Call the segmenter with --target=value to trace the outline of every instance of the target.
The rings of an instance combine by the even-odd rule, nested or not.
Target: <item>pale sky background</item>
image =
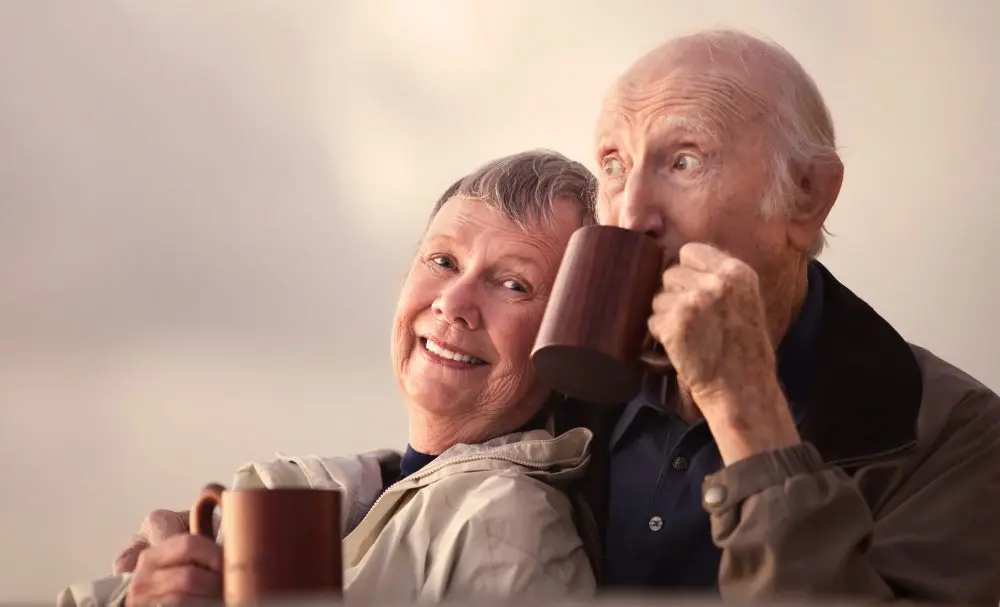
[[[334,454],[405,443],[405,423],[389,368],[388,343],[395,296],[430,207],[450,181],[489,158],[533,147],[552,147],[593,166],[590,141],[600,96],[615,75],[642,53],[668,37],[712,26],[733,26],[776,39],[798,57],[814,77],[832,109],[846,166],[846,183],[829,225],[835,236],[822,260],[904,334],[999,389],[999,196],[1000,4],[987,0],[774,1],[573,0],[113,1],[0,0],[0,546],[0,600],[50,600],[63,585],[107,573],[114,556],[153,507],[185,509],[208,480],[229,481],[236,466],[280,452]]]

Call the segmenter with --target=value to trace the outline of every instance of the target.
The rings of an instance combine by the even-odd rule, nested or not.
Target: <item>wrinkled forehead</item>
[[[662,49],[639,60],[612,85],[604,98],[597,126],[598,139],[610,129],[645,127],[678,126],[711,134],[720,139],[729,136],[734,128],[758,121],[773,110],[776,93],[774,71],[764,57],[746,56],[733,52],[711,52],[703,47],[680,47],[675,49]]]
[[[731,135],[733,129],[755,122],[768,113],[769,100],[739,77],[730,73],[684,69],[679,69],[661,76],[639,78],[635,77],[622,78],[609,91],[602,104],[597,126],[599,138],[606,130],[641,126],[661,128],[679,127],[711,135],[717,139],[724,139]]]

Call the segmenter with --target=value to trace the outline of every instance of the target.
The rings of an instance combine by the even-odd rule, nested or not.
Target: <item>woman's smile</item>
[[[487,361],[464,352],[453,346],[427,337],[421,337],[419,340],[422,353],[433,363],[456,369],[466,369],[470,370],[479,367],[483,367],[488,365]]]

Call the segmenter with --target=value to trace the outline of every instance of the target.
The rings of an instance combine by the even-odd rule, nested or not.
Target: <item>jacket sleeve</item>
[[[871,510],[858,485],[865,481],[851,478],[838,468],[825,464],[809,443],[774,452],[755,455],[706,478],[703,493],[705,508],[710,513],[713,539],[723,552],[720,570],[720,591],[726,600],[801,595],[852,595],[878,599],[899,599],[996,606],[1000,597],[1000,398],[985,390],[971,394],[956,406],[938,440],[893,491]],[[866,473],[880,476],[891,472],[874,465]]]
[[[231,484],[234,489],[247,489],[301,487],[340,490],[342,498],[342,523],[345,536],[359,523],[382,491],[382,465],[398,467],[399,453],[388,450],[377,450],[349,456],[323,458],[314,456],[295,457],[285,456],[266,462],[251,462],[238,469]]]
[[[443,588],[426,587],[421,594],[425,597],[475,598],[477,603],[519,597],[543,598],[588,597],[594,594],[596,587],[594,575],[582,542],[573,522],[570,501],[561,491],[525,475],[505,476],[498,475],[487,480],[472,498],[465,501],[463,508],[478,507],[466,523],[453,560],[454,567]]]
[[[131,575],[127,574],[112,575],[93,581],[71,585],[59,593],[56,602],[56,607],[119,607],[123,606]]]

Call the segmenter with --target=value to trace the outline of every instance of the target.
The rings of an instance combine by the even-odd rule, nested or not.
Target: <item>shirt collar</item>
[[[802,405],[805,401],[815,365],[815,342],[822,322],[823,306],[823,277],[817,266],[818,262],[812,261],[807,266],[807,293],[802,308],[783,339],[777,351],[778,377],[784,389],[795,419],[798,423],[803,417]],[[650,409],[663,414],[661,403],[664,391],[672,389],[673,377],[648,376],[644,380],[640,394],[627,405],[611,435],[611,448],[613,448],[643,409]]]
[[[416,450],[412,446],[407,445],[400,462],[400,477],[404,478],[418,471],[435,459],[437,455],[426,454]]]

